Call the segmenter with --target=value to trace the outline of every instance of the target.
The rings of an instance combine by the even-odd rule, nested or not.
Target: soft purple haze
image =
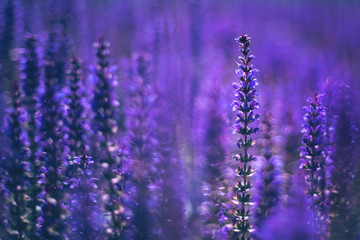
[[[360,239],[360,133],[360,109],[358,105],[360,85],[360,2],[349,0],[252,0],[168,0],[0,0],[0,204],[6,207],[0,208],[0,239],[86,239],[89,235],[94,239],[189,239],[193,240],[252,239]],[[244,163],[232,158],[248,152],[247,143],[255,146],[249,150],[256,160],[249,163],[254,171],[248,173],[251,185],[245,191],[240,183],[246,179],[239,172]],[[311,120],[312,108],[302,109],[316,92],[322,95],[321,121],[316,117]],[[243,121],[234,115],[246,113],[241,104],[254,104],[254,115]],[[245,192],[251,199],[243,204],[250,213],[236,213],[243,205],[238,201]],[[259,86],[254,86],[250,61],[259,72],[255,75]],[[235,100],[232,82],[237,82],[235,92],[238,102],[233,113],[231,103]],[[254,130],[260,128],[259,133],[246,134],[247,123]],[[317,162],[306,170],[301,167],[309,161]],[[238,50],[250,48],[248,56]],[[233,225],[250,222],[248,226]],[[233,124],[237,129],[233,135]],[[243,89],[251,84],[250,90]]]

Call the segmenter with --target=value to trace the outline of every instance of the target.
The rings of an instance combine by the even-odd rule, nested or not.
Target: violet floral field
[[[0,0],[0,223],[0,240],[7,240],[89,240],[328,240],[360,240],[360,235],[360,66],[360,2],[349,0],[291,0],[252,0],[168,0]]]

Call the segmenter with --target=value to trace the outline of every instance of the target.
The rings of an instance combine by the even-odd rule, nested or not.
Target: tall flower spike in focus
[[[96,70],[97,80],[92,107],[95,115],[94,120],[95,133],[97,140],[96,145],[98,152],[96,156],[102,166],[101,183],[100,188],[104,191],[103,195],[104,211],[107,218],[105,223],[106,235],[106,239],[113,240],[125,239],[124,232],[124,228],[126,224],[124,212],[125,210],[122,202],[124,198],[122,188],[123,176],[119,167],[121,164],[121,158],[114,153],[118,150],[117,144],[112,140],[117,131],[116,123],[114,119],[114,112],[115,102],[112,91],[115,79],[110,70],[108,58],[110,53],[109,48],[110,44],[101,37],[95,46],[97,51],[96,54],[98,61]]]
[[[251,154],[249,153],[249,149],[254,146],[255,142],[250,136],[258,131],[258,128],[254,128],[251,126],[260,116],[254,113],[258,108],[258,103],[255,98],[256,94],[255,87],[258,85],[257,80],[254,75],[257,71],[250,62],[254,57],[253,55],[249,55],[250,38],[246,35],[242,35],[235,40],[240,44],[240,50],[242,54],[239,58],[238,68],[236,72],[239,77],[239,81],[234,83],[233,84],[236,100],[232,103],[233,111],[237,112],[236,117],[236,121],[233,132],[242,135],[237,141],[237,146],[243,151],[232,158],[239,163],[239,167],[236,170],[237,174],[240,178],[240,180],[235,187],[235,192],[234,201],[238,206],[235,212],[235,217],[233,226],[236,238],[242,240],[246,240],[251,239],[250,234],[252,227],[249,221],[251,200],[250,191],[251,187],[250,178],[253,174],[253,170],[250,164],[256,158]]]
[[[305,123],[302,132],[304,133],[302,141],[303,145],[300,149],[302,159],[299,160],[300,166],[305,172],[305,179],[307,183],[307,193],[311,199],[312,203],[311,207],[314,217],[314,222],[313,226],[317,236],[317,239],[325,239],[325,231],[327,215],[326,214],[326,192],[325,157],[325,141],[326,129],[324,124],[326,120],[325,110],[320,101],[321,96],[316,93],[313,99],[309,98],[308,102],[310,106],[305,108],[306,113],[304,117]]]
[[[29,167],[28,177],[29,183],[28,196],[29,194],[28,206],[30,210],[28,218],[30,225],[29,230],[29,237],[34,240],[37,236],[36,232],[38,221],[40,214],[39,209],[42,203],[41,198],[42,185],[41,182],[41,162],[39,158],[40,151],[40,147],[37,141],[37,139],[39,132],[39,124],[38,120],[39,112],[39,98],[40,72],[38,56],[36,49],[36,39],[30,34],[26,39],[25,44],[26,48],[25,49],[23,71],[22,88],[24,93],[23,104],[27,113],[27,123],[25,127],[28,137],[30,153],[28,157]]]
[[[8,153],[4,164],[5,166],[6,177],[5,186],[8,191],[7,208],[8,208],[7,225],[8,234],[7,239],[26,239],[25,231],[26,231],[28,224],[26,218],[28,211],[26,204],[27,199],[26,194],[25,168],[26,150],[27,146],[24,144],[25,140],[21,127],[21,119],[22,115],[21,106],[21,102],[19,82],[15,81],[13,85],[13,90],[11,95],[12,99],[12,110],[9,115],[7,123],[8,149],[7,148]]]

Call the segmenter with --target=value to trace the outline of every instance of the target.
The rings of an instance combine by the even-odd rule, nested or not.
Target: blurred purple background
[[[7,12],[8,0],[0,0],[0,78],[0,116],[2,120],[9,102],[7,93],[12,79],[21,76],[18,68],[23,50],[25,36],[30,32],[39,39],[39,55],[44,56],[49,32],[57,32],[61,38],[60,54],[68,65],[71,56],[76,55],[84,60],[84,70],[86,77],[87,91],[90,97],[94,84],[95,51],[93,45],[100,35],[111,43],[111,64],[115,66],[119,85],[116,91],[121,104],[127,94],[133,58],[139,54],[146,54],[150,61],[149,79],[170,105],[167,112],[176,118],[176,135],[184,168],[186,217],[188,223],[187,230],[189,239],[200,239],[201,196],[203,155],[204,130],[207,120],[207,110],[212,103],[208,98],[213,91],[219,94],[217,106],[223,120],[224,128],[221,139],[226,151],[226,160],[231,165],[232,155],[237,153],[236,140],[231,128],[235,118],[230,105],[234,98],[231,84],[238,79],[234,72],[240,48],[234,39],[244,33],[250,35],[252,52],[256,57],[252,62],[260,72],[257,76],[259,82],[258,97],[262,112],[271,112],[275,120],[277,151],[284,160],[284,169],[289,178],[297,168],[298,150],[301,144],[301,126],[307,97],[313,96],[315,92],[325,92],[326,83],[336,86],[344,84],[350,86],[354,105],[354,116],[359,116],[358,95],[360,88],[360,1],[332,0],[315,1],[299,0],[288,1],[274,0],[238,1],[232,0],[75,0],[46,1],[42,0],[14,0],[14,16]],[[228,175],[234,176],[230,169]]]

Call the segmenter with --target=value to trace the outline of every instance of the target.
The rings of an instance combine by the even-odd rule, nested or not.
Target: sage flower
[[[256,159],[249,151],[250,148],[254,146],[255,142],[250,136],[258,131],[258,128],[250,126],[260,117],[255,112],[258,108],[258,103],[255,98],[256,94],[257,79],[255,78],[255,74],[257,71],[250,63],[255,56],[250,55],[250,38],[246,35],[242,35],[235,40],[240,44],[240,50],[243,56],[239,57],[240,62],[236,71],[239,78],[238,82],[233,83],[234,91],[236,99],[232,104],[233,110],[237,112],[236,117],[236,122],[234,126],[234,133],[240,134],[242,136],[237,141],[237,146],[243,151],[232,158],[240,164],[236,171],[241,180],[235,185],[235,195],[234,200],[238,207],[235,212],[234,229],[237,239],[245,240],[250,239],[250,233],[252,230],[249,220],[251,213],[250,206],[252,202],[250,192],[251,186],[250,178],[253,174],[253,170],[250,163]]]

